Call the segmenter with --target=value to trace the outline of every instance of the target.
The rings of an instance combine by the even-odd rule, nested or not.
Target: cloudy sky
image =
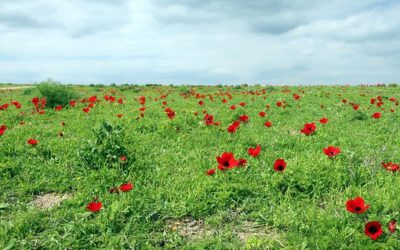
[[[237,0],[65,0],[0,0],[0,82],[10,82],[25,83],[41,81],[50,77],[65,83],[129,83],[194,84],[243,83],[282,84],[353,83],[400,82],[400,1],[395,0]]]

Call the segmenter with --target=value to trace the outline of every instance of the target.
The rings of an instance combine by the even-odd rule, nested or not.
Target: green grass
[[[390,108],[399,109],[387,98],[394,97],[400,100],[400,90],[395,87],[342,87],[338,86],[290,87],[267,87],[266,94],[262,94],[263,87],[178,87],[162,86],[75,87],[75,91],[87,98],[95,94],[101,101],[87,114],[81,110],[88,104],[77,102],[76,108],[66,107],[61,111],[46,109],[45,115],[33,114],[32,98],[40,95],[37,90],[0,92],[0,105],[17,99],[23,106],[18,110],[12,105],[6,110],[0,111],[0,125],[5,124],[8,128],[0,139],[0,247],[12,249],[130,249],[180,248],[194,249],[400,249],[399,230],[391,235],[386,226],[391,219],[400,220],[400,173],[391,173],[382,168],[381,161],[400,163],[400,111],[390,112]],[[122,144],[129,160],[125,165],[117,161],[98,161],[95,168],[82,159],[82,152],[90,152],[88,146],[96,140],[96,132],[105,121],[123,128]],[[212,176],[206,176],[205,171],[218,166],[216,158],[224,152],[233,152],[236,158],[247,158],[247,166],[223,172],[219,170]],[[59,205],[49,209],[42,209],[31,204],[39,195],[53,192],[70,196]],[[361,195],[370,207],[363,215],[346,212],[346,201]],[[373,241],[364,234],[365,222],[374,220],[381,221],[384,232],[378,240]],[[227,127],[243,113],[251,118],[233,134],[227,133]],[[109,189],[131,181],[135,187],[130,193],[110,194]],[[103,202],[103,208],[97,214],[87,211],[86,206],[96,195]],[[321,150],[329,145],[338,146],[342,153],[330,160]],[[299,132],[305,123],[316,122],[317,134],[307,136]],[[276,158],[284,158],[287,162],[285,173],[277,173],[272,169]],[[204,126],[202,110],[214,116],[221,126]],[[262,151],[257,159],[247,155],[247,148],[262,145]],[[123,105],[108,102],[103,99],[104,94],[125,98]],[[383,96],[384,110],[370,104],[370,97]],[[144,117],[140,118],[138,96],[146,96]],[[171,121],[165,113],[162,100],[177,113]],[[198,99],[193,95],[185,99],[180,93],[189,93],[190,89],[207,97]],[[341,103],[342,98],[361,105],[358,113],[348,104]],[[29,138],[40,140],[35,148],[26,143]],[[120,141],[112,139],[106,149],[114,149]],[[286,99],[287,108],[278,108],[275,103]],[[380,119],[372,119],[372,114],[379,111],[383,114]],[[321,117],[327,117],[330,121],[324,125],[318,122]],[[272,128],[263,127],[264,121],[273,121]],[[291,96],[297,92],[302,98],[296,102]],[[184,230],[194,230],[195,236],[187,236]],[[261,111],[268,113],[264,118],[257,115]],[[169,94],[166,98],[154,101],[164,94]],[[231,93],[231,99],[219,93]],[[204,100],[204,106],[199,106],[198,100]],[[241,101],[247,103],[245,107],[238,106]],[[179,226],[171,226],[171,221],[177,222]],[[235,103],[236,111],[228,108]],[[228,99],[227,103],[221,103],[222,98]],[[116,114],[125,114],[121,119]],[[241,233],[248,235],[243,240]],[[196,227],[184,221],[191,221]]]

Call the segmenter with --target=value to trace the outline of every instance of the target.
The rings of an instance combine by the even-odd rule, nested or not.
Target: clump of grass
[[[64,106],[68,104],[70,100],[76,99],[79,96],[75,92],[71,90],[71,88],[61,84],[60,82],[55,81],[51,79],[42,82],[37,85],[37,87],[41,95],[46,98],[47,102],[46,107],[53,108],[57,106],[58,105],[62,105]]]

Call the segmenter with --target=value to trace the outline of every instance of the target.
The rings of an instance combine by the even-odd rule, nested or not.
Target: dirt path
[[[3,90],[16,90],[20,89],[31,88],[35,86],[11,86],[1,87],[0,85],[0,91]]]

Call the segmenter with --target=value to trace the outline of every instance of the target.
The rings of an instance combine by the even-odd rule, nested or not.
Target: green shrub
[[[68,104],[70,100],[76,99],[79,96],[68,87],[60,83],[53,80],[49,79],[38,84],[37,87],[41,95],[46,98],[47,102],[46,107],[53,108],[57,106],[58,105],[62,105],[64,106]]]
[[[84,164],[88,167],[93,168],[98,168],[104,165],[104,164],[112,166],[113,163],[118,163],[121,156],[127,156],[127,151],[124,145],[124,128],[120,125],[115,126],[104,120],[102,124],[97,130],[93,130],[95,137],[94,142],[93,140],[87,141],[79,151],[79,154],[82,159]],[[130,158],[129,161],[133,161]]]

